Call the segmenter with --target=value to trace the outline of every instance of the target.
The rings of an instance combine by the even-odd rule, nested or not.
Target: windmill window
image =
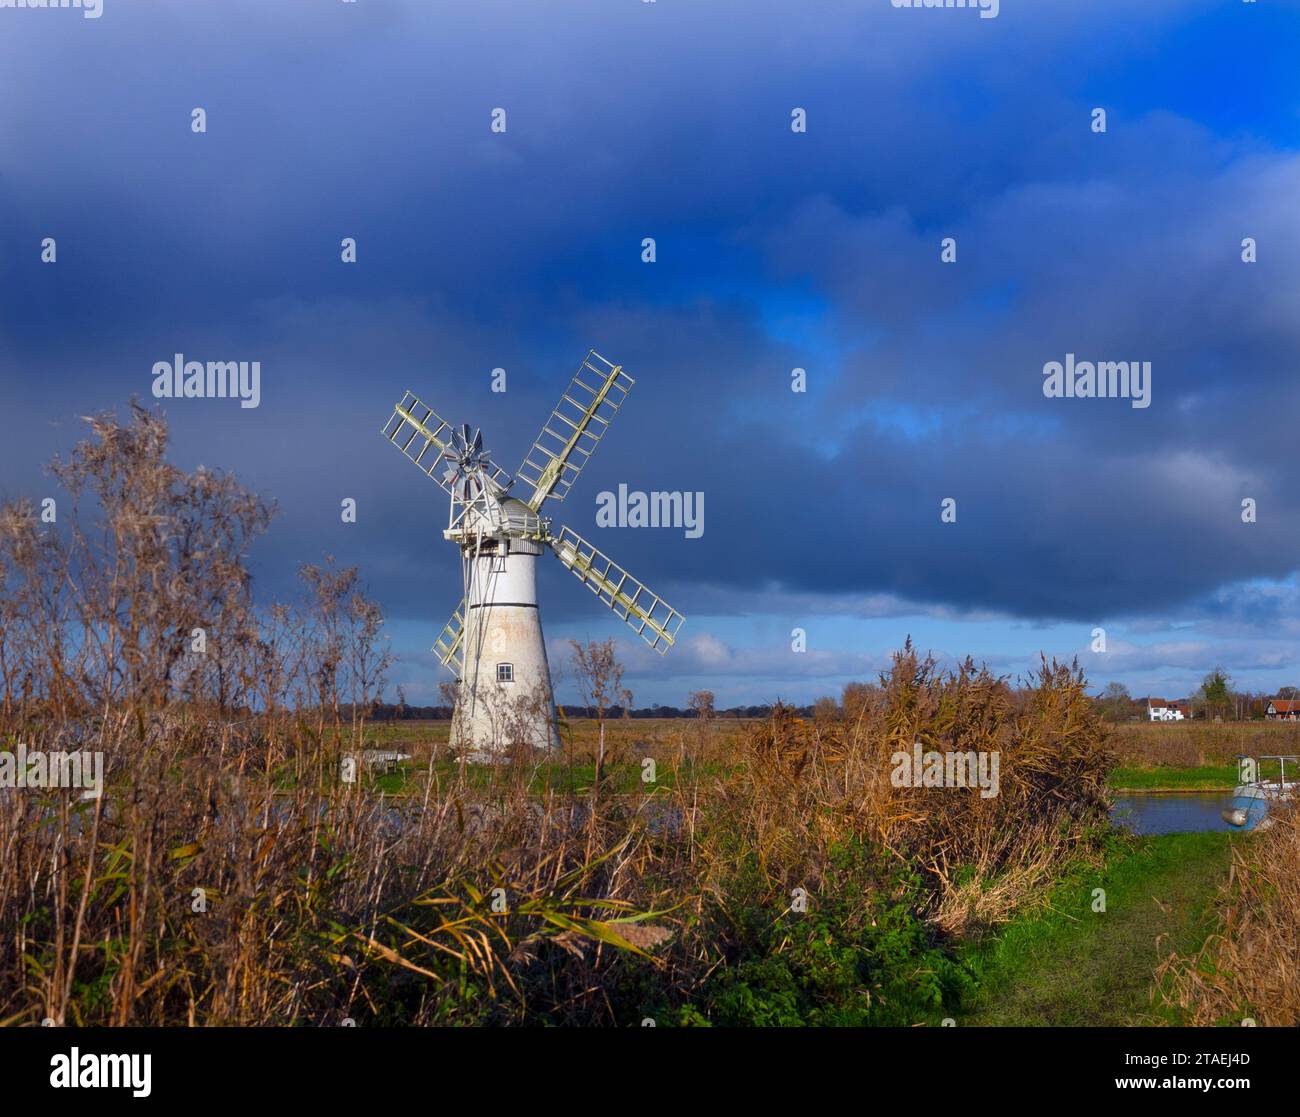
[[[509,663],[498,663],[496,666],[496,675],[498,683],[509,683],[514,681],[513,664]]]
[[[492,557],[490,569],[492,573],[506,573],[506,555],[495,555]]]

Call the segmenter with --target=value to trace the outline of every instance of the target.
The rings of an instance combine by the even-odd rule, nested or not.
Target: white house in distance
[[[1161,698],[1149,697],[1146,702],[1149,720],[1154,722],[1159,721],[1177,721],[1186,719],[1189,710],[1184,702],[1168,701]]]

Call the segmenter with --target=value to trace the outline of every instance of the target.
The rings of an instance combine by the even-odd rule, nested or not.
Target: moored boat
[[[1273,825],[1269,810],[1280,802],[1294,798],[1300,789],[1300,781],[1287,778],[1287,763],[1294,769],[1300,764],[1300,757],[1278,755],[1253,757],[1238,755],[1239,784],[1235,787],[1231,804],[1221,812],[1221,816],[1228,825],[1244,830],[1261,830]],[[1278,762],[1278,775],[1265,778],[1260,777],[1263,762],[1274,761]]]

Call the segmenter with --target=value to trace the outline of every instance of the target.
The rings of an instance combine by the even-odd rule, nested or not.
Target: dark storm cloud
[[[257,557],[266,592],[288,593],[294,565],[330,553],[359,564],[393,615],[440,620],[453,606],[459,565],[442,539],[443,496],[378,436],[393,403],[408,386],[448,419],[482,426],[499,463],[512,470],[588,345],[623,363],[639,383],[570,501],[553,512],[685,609],[756,611],[788,599],[892,600],[932,608],[1090,619],[1200,602],[1232,582],[1286,576],[1297,564],[1294,414],[1296,409],[1297,158],[1245,118],[1206,125],[1174,76],[1151,78],[1141,36],[1187,44],[1212,3],[1004,5],[997,21],[852,3],[796,8],[786,4],[648,5],[198,5],[175,11],[108,0],[105,17],[85,27],[32,13],[0,36],[0,283],[0,375],[11,438],[0,451],[0,497],[41,489],[36,464],[79,437],[75,416],[148,392],[152,362],[172,356],[262,361],[263,405],[251,413],[215,400],[171,403],[177,462],[226,466],[278,499],[282,515]],[[1043,399],[1041,366],[1065,356],[1153,362],[1153,405]],[[617,487],[706,492],[705,536],[594,527],[595,494]],[[1252,39],[1224,94],[1257,103],[1271,44]],[[558,567],[545,573],[558,619],[587,614],[592,604]],[[44,235],[59,237],[59,265],[41,267],[35,249]],[[1107,136],[1087,130],[1092,105],[1113,109]],[[341,237],[359,238],[357,267],[337,262]],[[939,239],[958,238],[959,264],[938,264]],[[809,134],[789,132],[791,106],[809,109]],[[1239,262],[1244,235],[1260,238],[1260,263]],[[788,391],[793,366],[809,369],[808,395]],[[339,522],[339,499],[359,500],[358,525]],[[508,134],[489,134],[489,111],[508,109]],[[209,134],[190,134],[192,107],[208,109]],[[641,237],[657,237],[659,263],[640,263]],[[1260,523],[1240,523],[1244,496],[1259,500]],[[958,500],[958,524],[939,523],[942,498]],[[492,394],[487,376],[505,366],[510,391]],[[743,649],[714,662],[745,671]]]

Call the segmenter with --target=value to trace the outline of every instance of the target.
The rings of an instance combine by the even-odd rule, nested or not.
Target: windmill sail
[[[458,678],[463,677],[464,659],[464,625],[467,600],[463,599],[433,645],[432,650],[442,664],[451,667]]]
[[[675,643],[676,636],[684,619],[682,615],[593,546],[567,527],[561,527],[560,534],[551,540],[552,549],[562,563],[631,627],[649,646],[662,655]]]
[[[635,383],[632,378],[592,350],[588,354],[551,414],[517,472],[519,478],[534,487],[534,494],[525,502],[536,512],[548,498],[562,501]]]
[[[409,390],[397,405],[387,424],[382,428],[384,436],[451,495],[456,495],[453,483],[454,472],[447,469],[447,457],[460,457],[453,445],[453,427],[425,405]],[[490,462],[484,453],[482,458],[486,473],[504,489],[509,487],[511,479],[507,473]],[[481,454],[481,444],[474,449]]]

